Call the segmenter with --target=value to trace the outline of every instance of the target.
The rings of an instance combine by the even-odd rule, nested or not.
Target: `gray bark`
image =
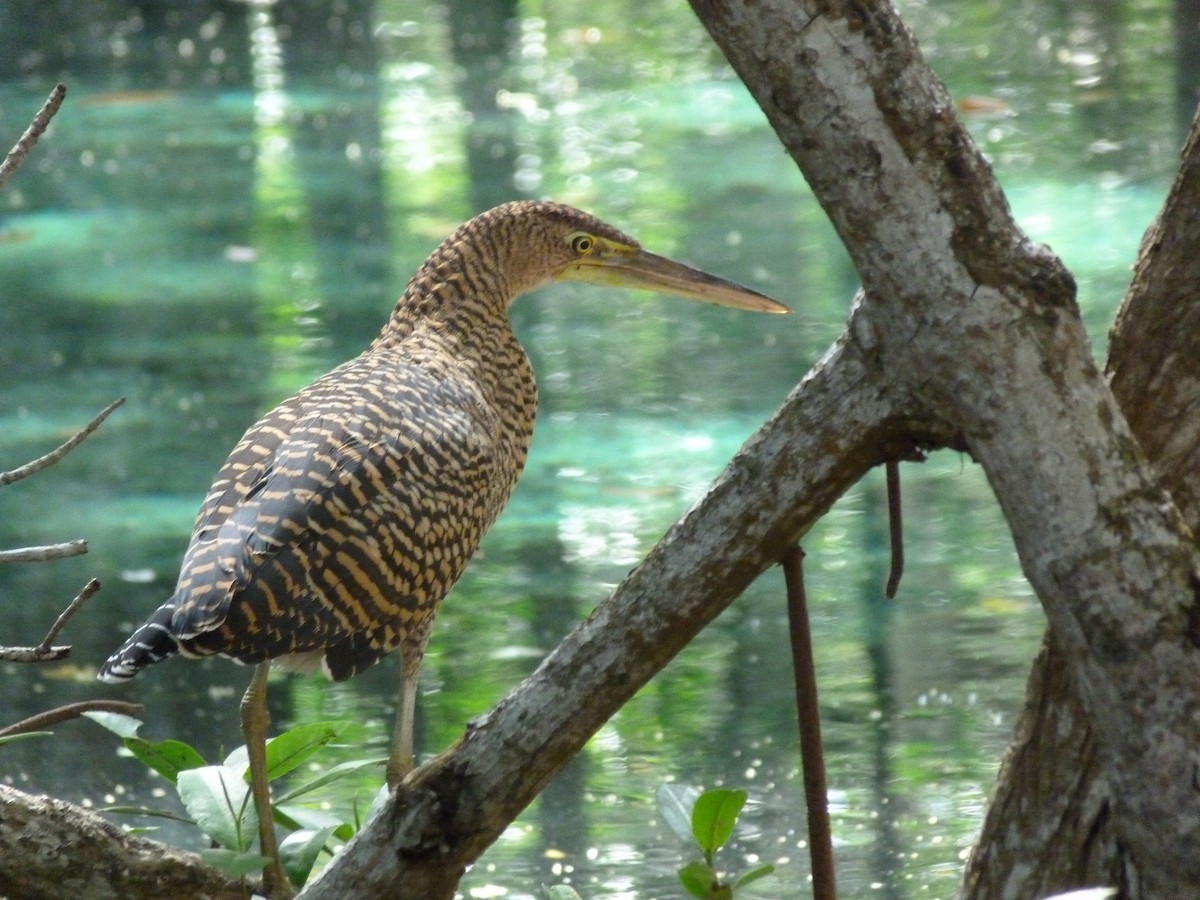
[[[96,814],[61,801],[27,795],[0,784],[0,897],[28,900],[61,900],[74,897],[90,900],[176,900],[183,897],[199,900],[247,900],[251,895],[250,883],[227,877],[204,863],[198,855],[127,834]]]
[[[1111,795],[1083,703],[1063,657],[1049,635],[1028,684],[1027,701],[984,824],[982,835],[967,866],[964,896],[973,900],[1040,897],[1053,891],[1100,884],[1121,884],[1125,877],[1120,841],[1109,813]],[[1182,165],[1163,208],[1143,239],[1133,280],[1111,334],[1108,367],[1112,389],[1155,470],[1160,485],[1169,491],[1192,534],[1200,528],[1200,497],[1194,473],[1200,469],[1200,325],[1195,289],[1200,277],[1200,135],[1200,119],[1196,119],[1183,153]],[[1042,847],[1055,847],[1055,853],[1039,852]]]

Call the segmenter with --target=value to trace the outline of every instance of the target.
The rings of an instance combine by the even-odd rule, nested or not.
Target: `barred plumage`
[[[299,668],[320,665],[332,680],[347,678],[400,647],[402,680],[388,781],[393,787],[409,764],[415,681],[435,612],[507,501],[525,462],[533,432],[537,394],[529,361],[508,323],[507,308],[515,297],[558,278],[643,287],[757,311],[783,312],[787,309],[762,295],[642,250],[633,239],[582,211],[550,202],[516,202],[472,218],[439,246],[413,277],[380,334],[368,349],[280,404],[246,432],[216,477],[200,511],[174,593],[105,663],[97,677],[118,682],[171,655],[223,655],[248,664],[274,660]],[[260,743],[266,727],[261,692],[266,670],[260,666],[244,707],[263,718],[244,721],[248,747]],[[264,851],[271,849],[265,778],[255,784]]]

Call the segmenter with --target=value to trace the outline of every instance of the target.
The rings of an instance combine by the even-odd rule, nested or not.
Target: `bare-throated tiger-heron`
[[[270,660],[300,671],[319,667],[335,682],[348,678],[400,647],[401,679],[387,781],[393,789],[412,764],[412,724],[418,672],[436,610],[507,501],[526,460],[534,427],[537,393],[531,365],[507,318],[512,299],[558,279],[653,290],[747,310],[782,314],[787,308],[759,293],[645,251],[632,238],[587,213],[553,202],[510,202],[475,217],[444,241],[417,271],[378,337],[361,355],[339,366],[272,410],[246,432],[218,473],[201,507],[174,593],[102,666],[100,680],[122,682],[147,666],[179,653],[192,657],[219,655],[258,666],[242,708],[264,853],[274,850],[264,767],[266,672]]]

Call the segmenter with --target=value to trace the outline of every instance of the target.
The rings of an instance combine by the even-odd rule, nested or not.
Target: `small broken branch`
[[[97,699],[81,701],[54,708],[19,721],[0,730],[0,738],[37,731],[41,731],[63,722],[78,718],[87,712],[98,711],[115,713],[135,717],[144,714],[144,705],[122,701]]]
[[[91,420],[85,427],[53,451],[14,470],[7,472],[0,472],[0,487],[30,476],[59,461],[95,431],[111,413],[125,402],[125,398],[121,397],[111,403]]]
[[[69,620],[92,596],[100,590],[101,584],[98,579],[92,578],[59,616],[49,630],[37,650],[42,651],[48,650],[52,641],[58,635]]]
[[[9,550],[0,550],[0,563],[25,562],[42,562],[68,558],[85,554],[87,550],[87,540],[79,539],[62,543],[35,547],[20,548]]]
[[[35,647],[0,647],[0,660],[23,663],[56,661],[67,657],[71,650],[70,646],[51,646],[52,642],[75,613],[100,589],[101,585],[98,579],[92,578],[55,621],[40,644]]]
[[[61,105],[66,94],[66,86],[60,83],[53,89],[48,98],[29,126],[9,152],[0,167],[0,189],[4,186],[21,165],[25,157],[48,127],[49,123]]]

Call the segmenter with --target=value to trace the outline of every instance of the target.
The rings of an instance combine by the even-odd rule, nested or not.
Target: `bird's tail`
[[[133,633],[123,645],[108,658],[97,674],[97,679],[107,683],[119,683],[132,677],[143,668],[179,653],[181,648],[169,628],[175,608],[174,602],[168,602],[155,611],[147,621]]]

